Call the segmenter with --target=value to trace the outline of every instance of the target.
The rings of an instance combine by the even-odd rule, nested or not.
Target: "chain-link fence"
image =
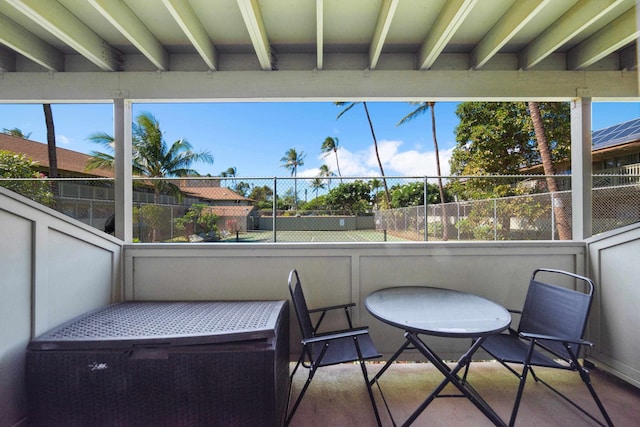
[[[376,212],[376,224],[385,229],[391,234],[411,240],[431,240],[435,241],[454,240],[559,240],[556,224],[560,208],[570,225],[571,221],[571,192],[563,192],[506,197],[472,201],[456,202],[434,205],[421,206],[384,210]],[[559,209],[551,209],[555,204]]]
[[[132,225],[134,242],[274,242],[297,241],[305,242],[372,241],[505,240],[558,240],[571,238],[571,190],[550,193],[547,188],[549,181],[543,177],[493,177],[444,178],[445,198],[455,199],[450,194],[465,194],[465,200],[440,203],[438,182],[435,178],[377,177],[349,178],[242,178],[134,179],[133,190]],[[109,232],[113,232],[114,202],[113,179],[1,179],[0,184],[96,228]],[[640,176],[594,175],[593,180],[593,234],[640,221]],[[553,177],[558,189],[570,188],[570,176]],[[493,198],[480,197],[487,188],[504,192],[505,197]]]

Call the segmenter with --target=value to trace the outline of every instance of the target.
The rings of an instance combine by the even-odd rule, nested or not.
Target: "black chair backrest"
[[[301,331],[302,337],[306,339],[312,338],[314,335],[313,326],[308,309],[297,271],[295,269],[290,272],[288,282],[289,288]]]
[[[524,332],[578,339],[583,338],[590,309],[594,288],[593,283],[590,279],[570,273],[558,270],[538,269],[532,275],[518,330]],[[568,276],[581,281],[586,284],[586,293],[546,283],[535,279],[538,272],[544,272]],[[559,346],[546,343],[555,351],[566,357],[567,353]]]

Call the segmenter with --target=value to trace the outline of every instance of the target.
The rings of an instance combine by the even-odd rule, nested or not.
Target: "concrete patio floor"
[[[359,364],[344,364],[319,369],[290,425],[294,427],[324,426],[375,426],[375,418],[367,395]],[[397,425],[401,425],[440,381],[443,377],[431,363],[399,363],[392,366],[380,379],[380,384]],[[518,416],[516,426],[587,426],[598,425],[567,403],[547,388],[528,377]],[[596,368],[591,370],[592,383],[615,425],[619,427],[640,426],[640,390]],[[518,384],[517,378],[496,362],[473,362],[468,380],[503,420],[508,421]],[[493,425],[474,405],[464,398],[437,398],[415,421],[414,426],[470,426],[477,427]],[[600,419],[600,414],[587,389],[575,372],[537,369],[538,375],[569,395]],[[308,371],[303,369],[297,372],[292,385],[294,399],[306,380]],[[384,427],[393,425],[386,411],[378,390],[374,389]],[[373,376],[383,365],[379,363],[367,363],[369,375]],[[453,394],[458,391],[449,385],[444,391]]]

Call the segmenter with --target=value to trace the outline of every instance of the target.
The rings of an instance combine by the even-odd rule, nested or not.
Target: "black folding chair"
[[[520,379],[518,390],[509,425],[514,426],[527,377],[529,371],[534,379],[547,387],[600,425],[605,425],[599,420],[561,392],[537,376],[533,369],[533,366],[577,371],[588,389],[608,426],[614,426],[592,384],[588,370],[578,361],[582,346],[594,346],[591,342],[584,340],[583,337],[594,291],[594,283],[588,278],[560,270],[540,268],[533,272],[522,312],[509,310],[520,315],[518,330],[510,329],[508,333],[491,336],[481,345],[485,350]],[[584,285],[585,292],[577,291],[536,280],[536,276],[542,272],[544,277],[558,279],[564,277],[575,279],[576,283]],[[523,364],[522,373],[507,364]]]
[[[379,426],[381,425],[381,421],[369,381],[366,367],[364,361],[382,356],[376,349],[369,335],[367,327],[353,328],[348,308],[355,306],[355,303],[351,303],[309,310],[306,302],[297,271],[293,269],[289,274],[288,283],[294,307],[296,312],[302,335],[302,353],[291,375],[291,381],[300,365],[309,370],[308,377],[293,406],[286,419],[287,426],[294,415],[318,368],[325,366],[358,361],[360,365],[371,403]],[[318,329],[326,314],[333,310],[344,310],[347,319],[348,329],[319,333]],[[319,318],[314,326],[309,313],[321,313]]]

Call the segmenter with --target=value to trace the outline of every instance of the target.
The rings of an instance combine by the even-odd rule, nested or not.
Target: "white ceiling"
[[[195,80],[201,88],[206,77],[224,85],[221,95],[213,89],[201,89],[202,98],[287,96],[287,81],[294,97],[343,96],[410,97],[417,85],[419,96],[450,97],[487,97],[495,91],[497,97],[518,96],[566,96],[634,97],[638,95],[636,42],[638,34],[634,0],[45,0],[0,0],[0,89],[8,89],[0,99],[57,97],[69,89],[65,74],[74,74],[78,83],[70,98],[109,98],[120,95],[150,99],[179,98],[182,91],[188,99],[196,99],[199,93],[186,82]],[[146,82],[150,73],[178,74],[178,88],[160,94]],[[277,86],[278,94],[256,87],[253,94],[241,93],[256,84]],[[96,73],[105,79],[105,72],[119,75],[117,83],[111,76],[103,83],[88,83]],[[359,89],[352,87],[379,72],[373,84]],[[472,75],[482,79],[471,81],[468,76],[459,88],[451,79]],[[282,73],[276,77],[243,72]],[[83,86],[101,86],[105,87],[94,92]],[[496,88],[483,89],[490,78]],[[320,80],[317,90],[304,89]],[[391,84],[395,78],[398,85],[396,95]],[[163,76],[163,85],[176,82]],[[343,92],[331,90],[344,84]],[[17,90],[26,86],[40,89]],[[506,84],[511,92],[499,89]],[[233,74],[222,78],[213,74]],[[420,85],[411,80],[425,80]],[[557,81],[547,86],[548,79]]]

